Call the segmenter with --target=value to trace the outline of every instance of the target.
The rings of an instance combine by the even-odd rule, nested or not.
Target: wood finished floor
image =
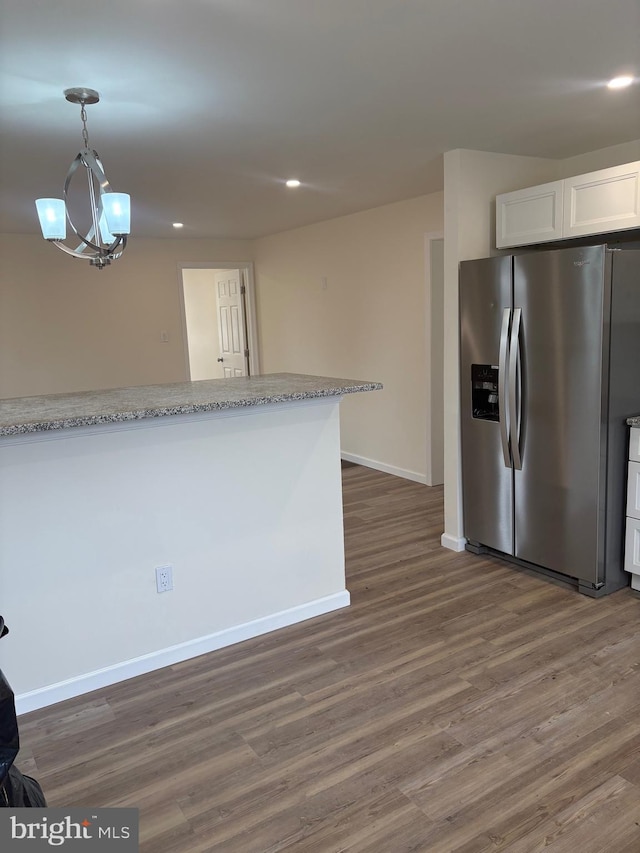
[[[442,492],[361,467],[343,470],[348,584],[352,607],[21,717],[21,768],[39,778],[52,806],[139,806],[142,853],[340,853],[495,853],[640,853],[640,600],[626,590],[596,601],[510,568],[499,561],[441,549]]]

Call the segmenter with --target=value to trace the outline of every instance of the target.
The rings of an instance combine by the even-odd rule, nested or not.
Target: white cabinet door
[[[565,179],[564,184],[563,238],[568,238],[640,227],[640,161]]]
[[[628,466],[626,525],[624,569],[631,573],[631,585],[633,589],[640,591],[640,429],[633,427],[630,432],[630,459]]]
[[[631,583],[632,589],[640,589],[640,519],[627,518],[626,526],[625,549],[625,556],[624,569],[632,574]]]
[[[551,241],[562,238],[563,181],[556,181],[500,195],[496,199],[496,248],[503,248]]]
[[[628,471],[627,502],[627,508],[626,515],[640,520],[640,462],[636,462],[630,461]]]

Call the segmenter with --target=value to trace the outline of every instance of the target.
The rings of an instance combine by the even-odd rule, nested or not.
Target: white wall
[[[459,403],[458,267],[460,261],[488,256],[497,253],[495,249],[495,195],[591,170],[599,169],[640,158],[640,140],[561,161],[456,149],[445,154],[445,310],[444,315],[445,339],[445,530],[442,543],[454,549],[463,547],[463,525],[461,501]]]
[[[579,155],[560,161],[560,170],[559,177],[570,177],[597,170],[640,160],[640,139],[630,142]]]
[[[289,371],[380,380],[386,385],[382,394],[347,397],[343,405],[342,428],[343,449],[355,457],[422,481],[427,479],[427,381],[430,353],[426,330],[425,233],[443,230],[442,192],[378,208],[250,243],[232,241],[132,239],[124,256],[101,273],[47,245],[39,236],[0,236],[0,398],[175,381],[188,378],[180,301],[179,262],[255,260],[262,372]],[[161,332],[168,331],[169,343],[161,342]]]
[[[442,193],[435,193],[257,240],[254,251],[263,372],[287,371],[381,381],[385,390],[374,394],[346,397],[341,407],[342,449],[346,457],[367,461],[377,467],[423,481],[426,477],[427,374],[429,353],[426,338],[425,232],[442,231]]]
[[[251,243],[243,241],[132,239],[124,255],[102,272],[89,267],[89,263],[71,258],[35,235],[0,235],[0,398],[186,380],[187,376],[179,291],[178,262],[212,262],[251,258]],[[169,343],[160,342],[163,329],[169,336]]]
[[[187,331],[190,375],[191,380],[203,380],[223,377],[223,371],[217,360],[220,355],[219,336],[217,318],[217,305],[214,274],[215,269],[183,269],[182,274],[183,282],[185,317]]]
[[[0,584],[3,612],[10,623],[10,634],[2,640],[1,667],[19,698],[21,713],[349,604],[345,585],[339,442],[339,405],[335,397],[318,400],[67,430],[0,439]],[[155,583],[155,567],[172,564],[174,591],[158,595]]]

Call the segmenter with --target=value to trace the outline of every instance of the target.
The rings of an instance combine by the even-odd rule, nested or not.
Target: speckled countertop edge
[[[0,436],[8,436],[185,414],[189,414],[236,408],[244,408],[376,390],[382,389],[381,383],[286,373],[257,376],[186,382],[20,398],[0,400]]]
[[[636,415],[638,416],[633,416],[627,419],[627,424],[632,427],[640,427],[640,415]]]

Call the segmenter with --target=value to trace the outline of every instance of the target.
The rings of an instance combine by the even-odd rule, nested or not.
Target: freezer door
[[[515,555],[519,558],[587,582],[597,583],[604,538],[600,485],[605,466],[603,411],[606,401],[603,354],[608,321],[609,287],[605,287],[605,247],[595,246],[523,255],[514,258],[514,308],[521,308],[520,354],[521,358],[521,428],[520,440],[521,470],[515,465]]]
[[[467,539],[510,554],[513,550],[513,478],[507,441],[508,433],[505,406],[507,342],[511,316],[512,276],[512,257],[507,256],[460,263],[460,334],[461,428],[464,532]]]

